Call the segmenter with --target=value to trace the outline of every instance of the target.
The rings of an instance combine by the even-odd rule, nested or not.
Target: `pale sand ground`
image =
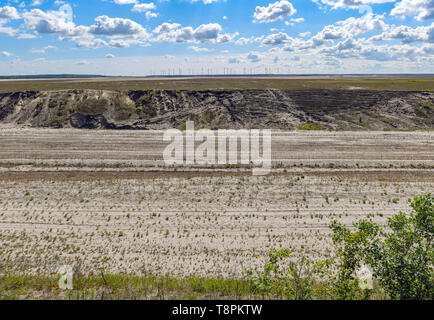
[[[396,212],[410,210],[408,199],[434,190],[434,132],[397,133],[387,132],[280,132],[273,135],[273,176],[252,177],[247,170],[202,168],[203,173],[191,168],[189,174],[162,167],[162,154],[165,144],[161,142],[161,132],[123,132],[63,130],[27,130],[5,129],[0,131],[0,272],[52,273],[62,264],[79,264],[83,273],[104,271],[108,272],[184,276],[191,275],[236,277],[245,276],[245,270],[261,265],[268,252],[282,248],[292,249],[294,258],[305,255],[313,259],[321,259],[331,251],[328,223],[336,219],[349,225],[359,218],[371,217],[380,224]]]

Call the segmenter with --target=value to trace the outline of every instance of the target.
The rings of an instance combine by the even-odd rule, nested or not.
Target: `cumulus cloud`
[[[144,3],[140,4],[135,4],[132,10],[132,11],[139,12],[143,12],[152,10],[156,9],[156,7],[154,3]]]
[[[158,16],[159,15],[151,10],[153,10],[157,8],[153,2],[149,3],[136,3],[132,9],[132,11],[141,13],[145,13],[146,18],[149,19],[154,18]]]
[[[95,18],[95,22],[90,28],[90,32],[95,35],[114,36],[131,36],[147,37],[147,33],[145,29],[139,24],[129,19],[119,18],[111,18],[107,16],[100,16]]]
[[[309,40],[308,41],[308,46],[312,47],[316,47],[324,44],[333,40],[355,37],[368,32],[373,31],[383,31],[387,30],[388,26],[383,20],[383,16],[375,15],[370,13],[357,19],[353,17],[347,19],[343,21],[340,21],[333,25],[326,26],[318,33]]]
[[[33,9],[29,11],[23,13],[24,23],[26,28],[34,31],[41,34],[51,34],[74,35],[78,31],[76,26],[73,22],[69,20],[68,14],[64,11],[49,11],[45,12],[39,9]]]
[[[406,44],[414,42],[423,42],[434,43],[434,22],[429,26],[423,26],[414,28],[407,26],[395,26],[391,27],[388,31],[376,36],[369,38],[374,41],[396,40],[400,40],[402,43]]]
[[[93,24],[89,26],[76,25],[70,18],[69,13],[62,10],[45,12],[39,9],[33,9],[23,13],[24,24],[26,28],[33,31],[38,34],[57,34],[60,40],[75,42],[78,47],[82,47],[97,48],[107,46],[118,48],[128,47],[133,44],[144,44],[150,36],[142,25],[130,19],[118,18],[113,18],[106,16],[102,16],[96,17]],[[108,40],[99,38],[105,36]]]
[[[165,22],[157,27],[152,31],[155,33],[168,33],[177,29],[181,26],[180,24],[176,23],[169,23]]]
[[[9,20],[19,19],[20,17],[15,7],[6,6],[4,7],[0,7],[0,22],[5,22]]]
[[[402,17],[411,16],[415,16],[416,20],[422,21],[432,19],[434,18],[434,0],[403,0],[397,3],[391,13],[392,16]]]
[[[235,43],[235,44],[240,45],[246,45],[254,40],[253,39],[252,37],[248,38],[242,37],[238,39]]]
[[[311,49],[327,44],[333,44],[335,40],[351,38],[358,36],[371,31],[386,31],[389,27],[383,20],[383,16],[375,15],[370,13],[359,18],[352,17],[345,20],[336,22],[335,24],[326,26],[319,32],[309,39],[293,38],[285,33],[281,32],[267,36],[262,41],[262,45],[275,46],[285,44],[287,51]]]
[[[279,33],[273,34],[270,35],[265,38],[262,43],[265,45],[267,45],[271,46],[280,45],[288,42],[292,39],[286,33],[280,32]]]
[[[17,32],[17,30],[11,27],[6,27],[3,25],[9,22],[9,21],[19,19],[20,17],[15,7],[6,6],[4,7],[0,7],[0,34],[5,34],[10,36],[14,36]]]
[[[176,23],[164,23],[154,29],[154,33],[159,34],[153,41],[170,42],[176,42],[180,43],[185,42],[214,43],[223,43],[232,41],[239,34],[228,34],[222,33],[223,29],[221,25],[216,23],[203,24],[195,29],[191,27],[181,27],[181,25]]]
[[[268,23],[276,21],[280,19],[283,19],[296,13],[296,10],[292,4],[289,1],[283,0],[274,3],[270,3],[267,7],[257,6],[254,14],[255,22],[264,23]]]
[[[256,30],[264,30],[262,35],[253,35],[246,31],[241,36],[233,29],[229,34],[224,24],[205,21],[195,26],[183,26],[170,20],[157,26],[149,34],[143,24],[127,18],[109,16],[103,12],[86,25],[78,25],[74,22],[72,13],[64,9],[65,3],[61,1],[54,2],[59,9],[45,11],[28,5],[15,9],[11,5],[0,7],[0,35],[4,34],[22,39],[40,38],[36,41],[43,41],[50,35],[57,36],[58,40],[74,42],[77,47],[94,48],[106,47],[116,49],[125,48],[135,45],[146,46],[156,42],[185,43],[181,47],[189,53],[196,52],[208,53],[216,50],[220,53],[231,53],[228,47],[218,49],[211,45],[231,42],[248,47],[236,56],[228,55],[194,55],[194,63],[225,64],[235,68],[237,64],[245,66],[249,64],[255,68],[269,67],[277,63],[283,67],[300,62],[301,68],[315,68],[319,66],[328,66],[332,68],[341,68],[347,61],[381,61],[382,66],[385,62],[402,61],[415,61],[420,64],[434,65],[434,23],[430,25],[418,24],[414,20],[411,27],[404,25],[396,26],[385,23],[392,17],[413,17],[418,21],[426,21],[433,18],[433,0],[312,0],[321,6],[325,5],[334,9],[353,9],[376,3],[397,2],[391,13],[375,14],[368,10],[364,16],[362,10],[355,16],[342,21],[331,21],[316,34],[300,25],[295,33],[288,27],[305,21],[303,17],[294,16],[297,11],[290,1],[279,1],[273,0],[256,7],[253,22],[265,24],[280,21],[280,25],[272,25],[273,28],[257,25]],[[136,0],[106,0],[119,5],[127,5],[143,21],[157,16],[155,3]],[[35,48],[28,47],[25,53],[42,53],[55,48],[41,44]],[[4,50],[0,55],[4,63],[18,61],[16,56]],[[165,63],[192,63],[168,55]],[[116,55],[103,53],[100,59],[108,63],[107,59],[113,59]],[[217,2],[217,0],[187,0],[207,4]],[[84,65],[88,62],[76,60],[77,65]],[[12,25],[13,20],[22,19],[22,23],[18,22]],[[306,24],[312,22],[305,16]],[[5,3],[20,3],[11,0]],[[116,56],[116,61],[124,59]]]

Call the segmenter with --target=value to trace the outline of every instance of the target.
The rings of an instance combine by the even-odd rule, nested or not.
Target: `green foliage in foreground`
[[[15,275],[6,275],[0,276],[0,300],[5,299],[63,299],[96,300],[102,299],[109,300],[148,300],[175,299],[179,300],[212,299],[253,299],[253,292],[248,281],[242,280],[192,277],[188,278],[181,278],[142,276],[101,274],[87,277],[74,277],[74,290],[68,291],[61,291],[58,286],[59,277],[46,277]]]
[[[361,220],[354,224],[355,232],[335,220],[330,226],[335,250],[335,257],[316,263],[308,262],[304,259],[298,262],[287,261],[290,256],[290,251],[282,250],[270,254],[262,272],[255,276],[250,272],[252,286],[257,293],[270,298],[303,299],[378,299],[385,298],[405,300],[434,300],[433,245],[434,227],[433,223],[434,211],[431,194],[415,199],[411,205],[414,211],[409,215],[402,212],[387,220],[387,227],[383,228],[370,220]],[[375,280],[372,288],[362,289],[356,276],[356,271],[364,265],[370,268]]]
[[[409,216],[402,212],[387,220],[387,229],[383,228],[371,221],[361,220],[354,225],[356,230],[352,232],[344,225],[335,221],[331,225],[333,232],[333,240],[338,257],[338,282],[343,283],[352,280],[355,270],[365,264],[372,270],[374,277],[378,280],[380,285],[392,299],[430,299],[434,299],[434,282],[433,263],[434,253],[433,248],[434,226],[434,207],[430,193],[423,197],[415,199],[411,205],[414,211]]]
[[[268,261],[265,264],[263,272],[262,271],[256,279],[252,271],[248,271],[248,274],[251,279],[250,283],[254,292],[264,298],[271,299],[309,300],[315,298],[326,298],[323,292],[327,285],[314,280],[312,276],[313,273],[310,267],[310,263],[305,259],[303,259],[297,263],[289,260],[286,268],[281,265],[283,261],[290,257],[291,253],[287,250],[283,249],[271,254],[270,252]]]

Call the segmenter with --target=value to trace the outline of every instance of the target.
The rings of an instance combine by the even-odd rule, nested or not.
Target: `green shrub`
[[[255,277],[252,271],[248,271],[248,275],[250,279],[250,284],[254,293],[262,295],[264,297],[274,299],[306,300],[312,298],[312,291],[314,287],[314,282],[310,265],[311,263],[306,259],[302,259],[297,263],[287,260],[291,254],[288,250],[283,249],[273,253],[269,253],[268,261],[264,264],[264,269]]]
[[[386,230],[371,221],[361,220],[354,225],[356,229],[353,233],[344,225],[335,221],[330,226],[333,232],[332,238],[335,246],[338,260],[339,276],[339,282],[343,283],[354,280],[354,271],[363,264],[369,266],[380,285],[391,298],[403,300],[414,299],[420,300],[425,299],[430,300],[434,299],[433,248],[434,226],[433,222],[434,210],[431,193],[416,199],[411,204],[413,212],[408,215],[402,212],[393,217],[388,219]]]
[[[433,223],[434,211],[431,194],[416,199],[411,204],[413,212],[408,215],[402,212],[388,219],[387,228],[383,228],[379,225],[369,220],[360,220],[354,224],[354,231],[334,220],[330,226],[332,230],[332,239],[335,249],[335,256],[317,263],[313,263],[304,258],[296,263],[287,260],[290,256],[290,251],[282,250],[270,254],[262,270],[254,275],[252,271],[248,272],[252,289],[257,294],[261,294],[264,298],[305,299],[331,299],[348,300],[378,298],[430,300],[434,299],[433,250],[434,227]],[[363,290],[360,285],[355,273],[362,265],[367,266],[373,273],[373,287]]]

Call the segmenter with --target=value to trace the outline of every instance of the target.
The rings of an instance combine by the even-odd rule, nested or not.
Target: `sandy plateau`
[[[369,217],[382,224],[393,214],[410,209],[409,199],[434,190],[434,132],[295,132],[274,131],[273,136],[273,170],[269,176],[252,176],[249,167],[212,167],[168,168],[163,165],[162,152],[166,145],[162,140],[163,131],[117,131],[61,129],[6,129],[0,129],[0,271],[49,275],[56,272],[60,265],[75,264],[85,274],[98,272],[182,276],[194,275],[236,278],[246,276],[246,270],[262,265],[268,252],[282,248],[291,249],[294,259],[302,255],[315,259],[325,258],[331,251],[328,225],[334,218],[350,225],[358,219]]]

